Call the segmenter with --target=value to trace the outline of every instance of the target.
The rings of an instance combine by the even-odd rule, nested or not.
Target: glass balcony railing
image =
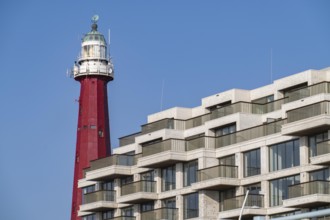
[[[91,171],[109,166],[117,165],[126,166],[131,166],[136,165],[137,161],[138,158],[141,157],[141,154],[136,154],[138,155],[114,155],[100,159],[92,161],[91,160],[90,167],[84,170],[86,172],[84,173]]]
[[[83,199],[82,203],[85,204],[87,204],[100,201],[115,201],[115,196],[116,192],[115,191],[101,190],[99,191],[97,191],[89,193],[83,195]]]
[[[285,119],[281,120],[280,120],[273,122],[250,128],[233,133],[217,137],[215,141],[216,148],[227,146],[229,145],[238,143],[265,136],[281,132],[281,129],[282,125],[286,123]]]
[[[141,181],[133,182],[122,186],[121,189],[121,196],[123,196],[135,193],[142,192],[156,192],[156,182],[154,181],[149,181],[143,180]]]
[[[319,143],[317,143],[316,148],[316,156],[317,156],[330,153],[330,140],[327,140]]]
[[[289,191],[289,195],[288,198],[294,198],[308,195],[317,194],[330,194],[330,182],[328,181],[321,180],[317,180],[315,181],[307,182],[293,185],[289,186],[288,191]]]
[[[135,142],[135,137],[140,136],[141,134],[141,132],[137,132],[139,133],[136,133],[126,136],[119,138],[119,146],[123,146],[127,145],[132,144]]]
[[[286,103],[291,102],[308,97],[319,94],[324,93],[329,93],[330,91],[330,83],[328,82],[324,82],[316,84],[303,88],[302,88],[295,90],[292,91],[287,94],[288,100],[287,98]]]
[[[155,209],[150,211],[142,212],[141,215],[141,219],[152,220],[177,220],[178,218],[178,210],[175,208],[158,208],[160,209]]]
[[[287,112],[287,122],[289,123],[301,120],[312,117],[320,115],[329,115],[330,113],[330,102],[326,101],[322,101],[324,102],[321,102],[306,106],[288,111]]]
[[[172,151],[183,152],[185,151],[185,142],[184,140],[174,139],[169,139],[156,143],[147,145],[142,147],[142,157],[149,156],[154,154],[172,150]]]
[[[224,200],[223,205],[223,210],[221,211],[225,211],[235,209],[241,209],[242,206],[245,198],[245,195],[241,195],[236,197]],[[248,207],[253,208],[260,208],[264,207],[264,197],[263,195],[259,195],[249,194],[246,201],[245,208],[246,210]]]
[[[169,129],[184,130],[184,121],[171,118],[167,118],[158,121],[146,124],[141,126],[142,127],[142,131],[141,134],[144,134],[152,132],[163,129]]]
[[[205,181],[211,179],[220,177],[231,178],[237,178],[238,167],[237,166],[223,165],[218,165],[220,166],[216,166],[208,168],[207,168],[200,170],[198,170],[198,181]]]

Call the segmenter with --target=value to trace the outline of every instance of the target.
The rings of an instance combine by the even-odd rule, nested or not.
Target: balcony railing
[[[312,117],[324,114],[327,115],[329,115],[330,114],[329,109],[330,111],[330,102],[326,101],[322,102],[321,102],[306,106],[288,111],[287,114],[287,119],[288,123],[289,123]]]
[[[224,200],[223,205],[223,210],[221,211],[225,211],[235,209],[239,209],[242,207],[244,199],[245,199],[245,195],[241,195],[236,197]],[[259,195],[249,194],[246,201],[245,208],[246,209],[248,208],[246,207],[255,208],[260,208],[264,207],[264,199],[263,195]]]
[[[327,140],[319,143],[317,143],[316,150],[316,156],[317,156],[330,153],[330,140]]]
[[[149,156],[154,154],[172,150],[173,151],[180,152],[184,152],[185,150],[185,142],[184,140],[174,139],[169,139],[156,143],[147,145],[142,147],[142,157]]]
[[[281,132],[281,129],[282,125],[286,123],[286,122],[285,118],[284,120],[280,120],[262,125],[251,128],[250,128],[233,133],[222,136],[217,137],[215,143],[217,148],[226,146],[257,138]]]
[[[315,181],[307,182],[293,185],[289,186],[289,194],[288,198],[294,198],[308,195],[317,194],[330,194],[330,183],[329,181],[317,180]]]
[[[155,209],[150,211],[142,212],[141,215],[141,219],[152,220],[177,220],[178,218],[178,212],[176,208],[161,208],[159,209]]]
[[[330,91],[330,83],[326,82],[322,82],[322,83],[315,84],[307,87],[294,90],[288,93],[287,96],[288,97],[287,102],[290,102],[298,100],[304,98],[319,94],[324,93],[329,93]]]
[[[101,201],[115,201],[115,196],[116,192],[115,191],[101,190],[99,191],[97,191],[86,194],[83,195],[83,204],[86,204]]]
[[[220,165],[208,168],[207,168],[200,170],[198,170],[198,181],[203,181],[211,179],[220,177],[231,178],[237,178],[237,172],[238,168],[237,166],[223,165]]]
[[[186,145],[185,150],[188,151],[189,151],[201,148],[208,148],[214,149],[215,141],[214,137],[210,137],[202,136],[203,137],[198,137],[193,139],[187,140],[185,141]]]
[[[117,165],[126,166],[131,166],[136,165],[137,161],[138,158],[142,156],[139,154],[136,155],[114,155],[100,159],[92,161],[91,160],[90,167],[91,168],[86,169],[86,171],[90,171],[102,168],[109,166]]]
[[[144,134],[159,130],[164,129],[170,129],[183,130],[185,129],[184,125],[184,121],[182,120],[175,119],[171,118],[167,118],[158,121],[146,124],[141,126],[142,128],[142,132],[140,133]]]
[[[155,188],[156,186],[156,182],[154,181],[149,181],[141,180],[143,181],[139,181],[127,184],[122,186],[121,189],[121,196],[123,196],[135,193],[142,192],[156,192]]]
[[[141,132],[137,132],[139,133],[136,133],[126,136],[119,138],[119,146],[123,146],[127,145],[132,144],[135,142],[135,137],[140,136],[141,134]]]

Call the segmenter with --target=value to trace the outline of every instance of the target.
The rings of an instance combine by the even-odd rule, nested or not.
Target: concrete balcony
[[[287,124],[283,125],[282,130],[282,134],[285,135],[302,136],[317,132],[326,130],[330,128],[330,102],[326,101],[316,103],[299,108],[287,111]]]
[[[219,165],[220,166],[216,166],[199,170],[198,171],[198,182],[192,184],[192,188],[196,190],[205,189],[217,190],[221,190],[235,187],[240,185],[240,180],[238,179],[237,172],[238,168],[237,166]]]
[[[328,181],[319,180],[315,181],[307,182],[289,186],[289,194],[288,199],[287,199],[283,201],[283,206],[285,207],[298,208],[307,208],[320,206],[327,205],[330,203],[330,182]]]
[[[155,209],[150,211],[144,212],[141,213],[141,219],[154,220],[178,220],[178,210],[175,208],[162,208],[158,209]]]
[[[137,161],[137,160],[141,155],[139,154],[137,155],[113,155],[109,157],[104,158],[92,161],[91,162],[90,168],[84,170],[85,172],[85,176],[86,180],[95,181],[105,181],[111,179],[118,178],[118,177],[131,175],[131,166],[132,166],[136,165]]]
[[[154,181],[138,181],[136,182],[130,183],[122,186],[121,189],[121,195],[117,200],[118,203],[139,203],[151,200],[156,200],[158,199],[158,195],[156,192],[156,182]]]
[[[316,147],[316,156],[310,158],[310,160],[311,164],[316,165],[330,165],[330,140],[326,140],[326,141],[318,143]]]
[[[137,162],[138,167],[148,167],[152,168],[168,166],[176,163],[180,161],[186,161],[185,142],[184,140],[174,139],[169,139],[167,140],[152,144],[142,147],[142,156],[143,157],[139,158],[138,163]]]
[[[79,211],[84,212],[96,212],[108,210],[117,208],[117,205],[115,201],[115,196],[116,192],[115,191],[111,191],[101,190],[103,191],[98,191],[90,193],[83,195],[83,203],[80,207]]]
[[[264,196],[262,195],[257,195],[249,194],[247,198],[244,210],[242,214],[243,218],[252,218],[255,216],[262,216],[266,215],[267,211],[264,207]],[[221,211],[218,216],[219,219],[225,219],[238,218],[240,214],[241,208],[242,207],[245,196],[246,195],[243,195],[224,200],[223,204],[221,206]]]

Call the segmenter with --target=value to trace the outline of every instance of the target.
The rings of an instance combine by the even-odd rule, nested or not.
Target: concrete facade
[[[249,191],[241,219],[269,219],[328,207],[330,203],[329,167],[330,163],[330,143],[328,139],[330,130],[330,68],[321,70],[309,70],[276,80],[272,84],[251,90],[234,89],[203,98],[200,106],[191,109],[176,107],[148,116],[148,124],[142,125],[141,132],[120,138],[120,146],[114,149],[112,156],[91,162],[91,167],[85,170],[85,178],[79,180],[79,187],[86,190],[79,214],[85,220],[122,219],[131,220],[167,219],[172,220],[193,219],[207,220],[224,219],[238,219],[247,190]],[[111,184],[111,189],[105,187],[106,182]],[[87,192],[89,186],[92,190]]]

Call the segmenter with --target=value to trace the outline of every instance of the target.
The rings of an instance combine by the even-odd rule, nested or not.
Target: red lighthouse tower
[[[89,161],[105,157],[111,154],[109,123],[107,92],[107,83],[113,79],[113,66],[110,59],[107,55],[107,45],[104,37],[97,29],[98,15],[92,17],[92,30],[83,37],[81,48],[81,54],[75,64],[72,72],[75,80],[79,81],[81,85],[80,92],[77,134],[76,150],[74,174],[71,220],[78,220],[78,210],[82,200],[82,191],[78,187],[78,180],[83,178],[83,169],[89,167]]]

